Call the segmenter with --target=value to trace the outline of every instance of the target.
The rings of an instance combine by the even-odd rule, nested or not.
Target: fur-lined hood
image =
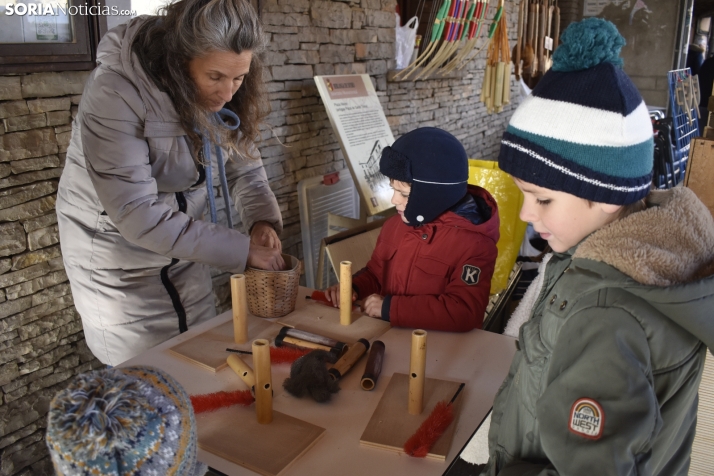
[[[580,244],[572,258],[584,258],[607,263],[641,284],[663,287],[695,281],[714,274],[714,220],[706,207],[689,188],[678,187],[667,191],[653,191],[648,198],[646,210],[630,215],[595,232]]]
[[[579,267],[593,271],[612,285],[648,302],[653,307],[706,344],[710,349],[714,349],[714,317],[711,310],[714,306],[714,220],[709,211],[690,189],[679,187],[668,191],[654,191],[648,199],[648,208],[617,221],[597,231],[584,240],[573,253],[573,261]],[[606,268],[618,270],[608,272]]]

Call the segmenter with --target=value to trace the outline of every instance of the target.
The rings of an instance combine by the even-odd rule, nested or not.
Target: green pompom
[[[553,54],[553,70],[563,72],[584,70],[606,62],[622,67],[624,61],[619,56],[625,41],[613,23],[599,18],[588,18],[582,21],[570,24],[561,35],[561,43]]]

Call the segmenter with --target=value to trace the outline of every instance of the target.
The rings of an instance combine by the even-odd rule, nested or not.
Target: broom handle
[[[238,344],[246,343],[248,340],[247,317],[247,303],[246,282],[245,275],[241,274],[236,274],[231,276],[230,280],[231,286],[234,335],[234,342]]]
[[[352,287],[352,274],[351,267],[352,263],[349,261],[342,261],[340,264],[340,325],[349,325],[353,322],[351,320],[352,306],[352,296],[353,292]]]
[[[412,415],[418,415],[422,413],[423,409],[423,399],[425,379],[426,347],[427,332],[420,329],[412,331],[412,336],[410,366],[409,391],[408,412]]]
[[[256,339],[252,344],[254,366],[255,368],[255,392],[257,417],[258,423],[263,424],[271,423],[273,419],[272,402],[272,383],[269,344],[267,339]]]

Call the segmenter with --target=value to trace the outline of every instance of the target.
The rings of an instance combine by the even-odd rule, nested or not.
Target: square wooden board
[[[279,475],[301,456],[310,449],[326,430],[317,426],[274,410],[271,424],[258,424],[254,405],[247,407],[236,405],[213,412],[202,413],[196,415],[198,438],[198,446],[203,450],[263,475],[271,476]]]
[[[352,324],[345,326],[340,324],[339,309],[307,300],[306,304],[300,302],[295,311],[282,318],[277,319],[279,324],[310,332],[327,337],[349,344],[355,344],[361,337],[370,341],[380,336],[390,329],[390,323],[379,319],[372,318],[358,311],[352,311]]]
[[[400,453],[405,453],[403,447],[406,442],[417,430],[421,424],[430,414],[439,401],[450,401],[462,383],[438,379],[426,378],[424,392],[424,409],[420,415],[409,415],[408,410],[408,397],[409,375],[401,373],[394,373],[380,401],[360,439],[360,443],[364,445],[394,451]],[[464,396],[462,392],[453,404],[453,410],[454,420],[433,446],[426,457],[438,460],[444,461],[449,451],[458,421],[461,404]]]
[[[261,338],[267,339],[272,342],[282,327],[276,323],[249,315],[248,320],[248,342],[241,344],[234,343],[234,332],[232,319],[227,322],[174,346],[169,349],[172,354],[208,370],[216,372],[227,366],[226,358],[231,354],[224,349],[229,348],[250,351],[254,340]]]

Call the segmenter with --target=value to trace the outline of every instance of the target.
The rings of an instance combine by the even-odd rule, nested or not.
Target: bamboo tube
[[[503,103],[503,88],[504,82],[505,62],[498,62],[496,66],[495,90],[494,93],[494,106],[497,108],[501,107]]]
[[[372,345],[360,384],[363,390],[370,391],[374,389],[377,381],[381,373],[383,358],[384,358],[385,346],[383,342],[377,339]]]
[[[482,86],[481,97],[481,102],[485,103],[490,94],[490,89],[491,69],[491,65],[487,63],[486,68],[484,75],[484,81]]]
[[[244,343],[248,341],[247,316],[247,300],[245,275],[241,274],[236,274],[231,276],[230,280],[231,284],[232,304],[234,335],[234,342],[238,344]]]
[[[349,261],[342,261],[340,264],[340,321],[341,325],[351,325],[352,301],[352,296],[353,292],[352,287],[352,273],[351,269],[352,263]]]
[[[504,76],[503,93],[503,104],[510,104],[510,98],[511,72],[512,66],[510,63],[506,63],[505,68]]]
[[[256,339],[252,344],[253,357],[255,376],[255,392],[257,419],[258,423],[263,424],[271,423],[273,418],[272,403],[272,384],[269,341],[265,339]]]
[[[252,369],[237,355],[232,354],[227,357],[227,363],[229,366],[250,389],[254,392],[255,380],[255,376]]]
[[[285,346],[290,347],[294,347],[306,349],[312,349],[323,350],[329,352],[333,352],[336,356],[341,353],[343,348],[335,348],[322,344],[312,342],[291,336],[283,335],[278,335],[275,339],[275,347],[281,347]]]
[[[409,393],[408,410],[410,415],[418,415],[422,413],[423,407],[423,399],[425,379],[426,351],[426,344],[427,332],[418,328],[412,332],[409,385]]]
[[[356,342],[348,347],[349,348],[341,358],[333,365],[329,368],[328,373],[333,380],[338,380],[353,367],[356,362],[363,356],[370,347],[370,343],[365,339],[361,338]]]

